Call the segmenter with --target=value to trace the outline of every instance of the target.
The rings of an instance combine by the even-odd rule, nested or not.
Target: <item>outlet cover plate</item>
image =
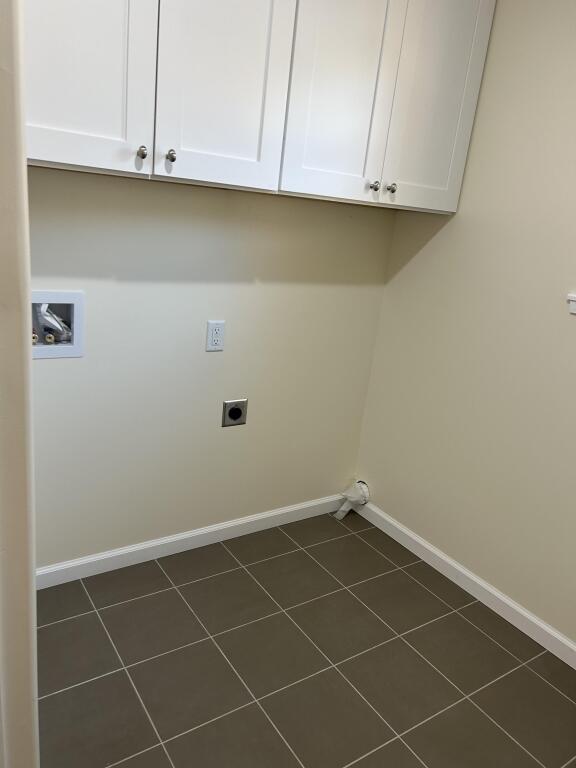
[[[222,421],[222,427],[228,427],[242,425],[246,424],[248,403],[248,399],[240,399],[236,400],[228,400],[223,402]]]

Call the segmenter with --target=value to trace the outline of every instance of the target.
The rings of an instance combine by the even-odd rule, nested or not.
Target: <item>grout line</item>
[[[278,554],[247,563],[245,565],[250,566],[256,565],[260,563],[265,562],[283,557],[298,552],[300,548],[295,548]],[[244,563],[243,564],[232,570],[238,570],[244,567]],[[242,562],[235,556],[234,556],[238,563]],[[231,550],[225,550],[230,554],[232,554]],[[225,542],[220,542],[223,547]]]
[[[241,569],[237,567],[229,569],[205,576],[178,584],[177,584],[169,577],[171,582],[174,586],[173,588],[179,589],[179,588],[218,577],[224,575],[235,572]],[[159,563],[159,560],[157,560],[159,567],[161,567]],[[192,550],[186,550],[189,551],[194,551]]]
[[[562,768],[571,768],[571,766],[576,766],[576,756],[575,756],[571,758],[565,764],[560,767]]]
[[[37,700],[41,701],[61,693],[71,690],[80,686],[103,678],[124,670],[123,665],[110,671],[65,687],[39,696]]]
[[[405,547],[394,540],[384,532],[374,526],[373,529],[378,530],[408,552],[413,555],[416,559],[403,565],[399,565],[390,557],[386,555],[380,550],[360,535],[362,533],[366,533],[369,529],[353,533],[358,537],[358,538],[383,557],[402,570],[418,563],[423,562],[421,558],[413,553]]]
[[[376,753],[385,747],[393,742],[398,740],[398,737],[394,736],[389,740],[366,753],[363,754],[357,758],[343,766],[343,768],[351,768],[366,758]]]
[[[38,630],[58,624],[64,623],[64,622],[84,616],[89,615],[95,612],[94,610],[88,610],[90,611],[85,611],[81,613],[66,617],[65,618],[39,625],[36,626],[37,631]]]
[[[128,603],[137,601],[142,599],[171,591],[173,589],[171,586],[162,589],[132,598],[101,606],[95,608],[96,611],[101,611],[121,605]]]
[[[172,768],[175,768],[174,764],[166,748],[162,742],[160,735],[150,715],[130,674],[129,670],[124,667],[125,672],[132,687],[146,715],[155,734],[165,753],[169,763]],[[107,635],[112,646],[120,662],[124,666],[123,661],[101,616],[98,611],[96,611],[102,626]],[[92,604],[96,610],[96,607],[82,579],[79,580]]]
[[[246,703],[225,712],[206,721],[192,727],[182,732],[168,738],[164,740],[163,744],[167,744],[197,730],[220,720],[239,711],[255,705],[255,701],[251,700]]]
[[[106,765],[105,768],[116,768],[116,766],[121,766],[130,760],[134,758],[147,753],[162,746],[159,744],[153,746],[139,752],[133,754],[128,757],[122,759],[122,760],[112,763]]]
[[[302,768],[306,768],[290,745],[278,729],[257,699],[252,691],[213,637],[209,636],[213,644],[240,681],[244,686],[248,694],[260,709],[263,714],[273,727]],[[190,605],[186,603],[190,611],[203,628],[209,635],[207,628],[197,615]],[[237,558],[225,547],[226,550],[239,562]],[[156,561],[160,568],[163,567]],[[164,570],[164,572],[168,579],[169,577]],[[248,572],[246,568],[243,569]]]
[[[545,649],[544,651],[533,657],[526,663],[527,669],[533,674],[540,678],[544,682],[546,683],[571,703],[576,706],[576,700],[571,698],[568,694],[565,693],[544,677],[538,672],[529,666],[530,663],[541,656],[546,654],[547,652]]]

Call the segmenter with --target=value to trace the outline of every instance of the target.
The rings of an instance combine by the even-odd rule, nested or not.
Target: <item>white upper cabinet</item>
[[[153,141],[158,0],[24,0],[27,147],[29,158],[33,161],[90,167],[115,171],[147,174],[151,172]],[[147,148],[147,157],[143,159],[137,155],[141,145]]]
[[[277,190],[279,177],[296,4],[295,0],[161,0],[158,66],[158,91],[154,175],[219,184]]]
[[[339,199],[377,205],[450,212],[457,207],[496,0],[111,0],[24,0],[28,156],[32,162],[145,175],[160,178]]]
[[[495,0],[409,0],[406,12],[403,39],[384,165],[381,201],[401,206],[443,211],[455,211],[457,207],[493,15]],[[386,189],[393,185],[397,186],[395,194]]]
[[[369,184],[380,182],[401,43],[404,7],[396,7],[392,0],[300,0],[294,52],[281,187],[285,191],[378,203],[379,195]]]

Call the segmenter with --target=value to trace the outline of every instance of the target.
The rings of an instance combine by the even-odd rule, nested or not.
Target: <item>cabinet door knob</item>
[[[377,180],[371,183],[370,182],[369,188],[376,192],[378,192],[380,189],[381,185],[380,181]]]
[[[397,190],[398,187],[396,183],[394,182],[386,186],[386,190],[391,193],[394,194]]]
[[[139,158],[144,159],[147,157],[148,153],[147,147],[145,145],[141,145],[138,149],[136,154]]]
[[[176,151],[173,149],[168,150],[168,151],[166,155],[167,160],[171,162],[175,162],[176,160]]]

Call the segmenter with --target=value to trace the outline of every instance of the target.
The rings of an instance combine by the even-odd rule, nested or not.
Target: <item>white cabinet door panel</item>
[[[160,21],[155,174],[214,183],[277,190],[278,186],[296,4],[294,0],[162,0]],[[172,163],[165,158],[170,149],[175,150],[176,160]]]
[[[370,182],[380,180],[402,32],[403,12],[395,8],[391,14],[388,0],[300,0],[294,54],[281,185],[281,190],[331,197],[378,202],[378,195],[369,188]]]
[[[147,174],[151,172],[153,141],[158,0],[27,0],[24,5],[25,69],[25,94],[28,156],[31,160]],[[148,158],[144,161],[135,154],[142,144],[148,148]]]
[[[447,211],[456,210],[489,36],[495,0],[409,0],[405,21],[403,39],[383,174],[381,201],[404,206]],[[386,185],[397,183],[397,191],[393,194],[386,191]]]

